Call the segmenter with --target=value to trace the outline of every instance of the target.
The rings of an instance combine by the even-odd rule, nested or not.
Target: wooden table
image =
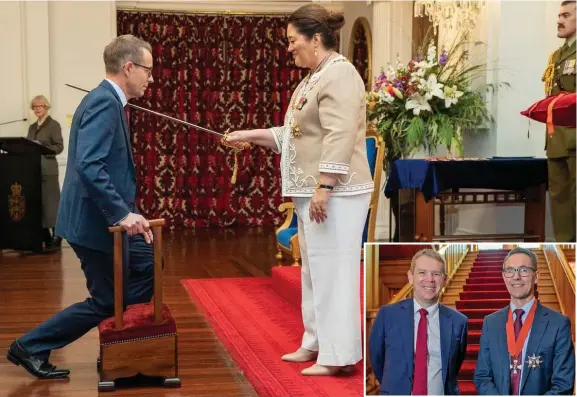
[[[398,160],[393,163],[385,189],[385,194],[388,198],[398,195],[398,235],[400,241],[432,242],[437,241],[516,241],[539,242],[545,241],[545,195],[547,183],[547,159],[527,158],[493,158],[491,159],[435,161],[423,160]],[[513,234],[450,235],[445,235],[445,208],[449,205],[477,205],[480,204],[524,204],[525,219],[523,233]],[[440,235],[435,235],[435,206],[440,207]]]

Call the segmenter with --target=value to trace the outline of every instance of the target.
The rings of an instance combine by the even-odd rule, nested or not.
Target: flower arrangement
[[[456,149],[462,157],[462,132],[483,126],[492,121],[481,92],[471,88],[471,81],[485,70],[485,65],[466,66],[469,54],[464,48],[468,35],[462,34],[449,51],[442,50],[438,57],[436,47],[430,40],[424,60],[422,55],[405,66],[397,59],[396,69],[391,66],[375,79],[373,90],[367,93],[367,118],[384,138],[387,150],[385,157],[385,167],[396,159],[412,155],[416,150],[423,148],[431,154],[440,145],[447,147],[450,153]]]

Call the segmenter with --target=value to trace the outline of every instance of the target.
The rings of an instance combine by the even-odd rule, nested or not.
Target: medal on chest
[[[575,66],[576,60],[574,59],[569,59],[564,62],[563,72],[562,74],[564,75],[575,74]]]
[[[301,111],[307,102],[306,96],[309,90],[308,83],[310,79],[310,76],[308,76],[304,86],[291,105],[292,110],[293,114],[291,123],[290,128],[291,134],[291,138],[301,138],[302,134],[301,128],[295,119],[296,117],[297,111]],[[299,98],[297,101],[297,97]]]
[[[535,301],[516,339],[514,330],[513,313],[509,308],[508,319],[506,326],[507,346],[511,361],[510,365],[510,369],[512,369],[514,374],[517,374],[522,368],[523,364],[521,355],[523,347],[527,338],[533,322],[537,305]],[[535,359],[529,367],[535,369],[531,365],[534,365]],[[536,358],[540,360],[540,356]]]

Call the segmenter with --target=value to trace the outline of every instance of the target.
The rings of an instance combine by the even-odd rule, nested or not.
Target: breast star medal
[[[293,122],[291,126],[291,137],[294,138],[300,138],[302,135],[302,133],[299,125]]]
[[[302,134],[300,127],[293,119],[293,120],[291,124],[291,137],[294,138],[299,138],[303,135]],[[306,104],[307,100],[306,96],[302,96],[301,97],[298,102],[299,103],[293,103],[292,107],[294,111],[295,110],[302,110],[303,106]],[[306,91],[305,94],[306,95]]]
[[[536,356],[536,354],[533,355],[528,357],[528,359],[526,362],[528,365],[528,367],[534,370],[535,370],[538,368],[540,368],[540,364],[543,363],[540,356]]]

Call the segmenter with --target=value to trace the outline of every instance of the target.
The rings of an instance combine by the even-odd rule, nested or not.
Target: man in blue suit
[[[56,225],[56,234],[67,240],[79,259],[85,276],[90,297],[65,309],[12,343],[7,354],[8,361],[24,367],[31,375],[44,379],[68,377],[70,371],[57,368],[48,361],[51,350],[68,346],[114,313],[113,264],[113,241],[107,227],[114,225],[124,226],[129,236],[128,260],[130,264],[126,291],[125,305],[150,301],[153,293],[153,271],[152,236],[147,220],[135,209],[136,177],[124,108],[128,100],[142,96],[152,79],[151,74],[153,64],[151,45],[131,35],[116,37],[105,49],[103,56],[107,78],[95,89],[85,96],[75,112],[70,133],[68,160]]]
[[[408,275],[409,283],[413,285],[414,298],[381,307],[375,322],[370,331],[369,348],[370,361],[375,375],[380,384],[380,395],[459,395],[457,376],[465,356],[467,344],[468,321],[466,316],[439,303],[438,298],[446,279],[445,261],[439,253],[431,249],[424,249],[414,255]]]
[[[482,395],[544,395],[573,394],[575,371],[574,347],[572,342],[570,321],[567,317],[542,305],[534,297],[534,287],[539,279],[537,256],[529,250],[518,247],[510,251],[503,264],[503,278],[511,298],[510,305],[484,318],[474,381],[478,393]]]

